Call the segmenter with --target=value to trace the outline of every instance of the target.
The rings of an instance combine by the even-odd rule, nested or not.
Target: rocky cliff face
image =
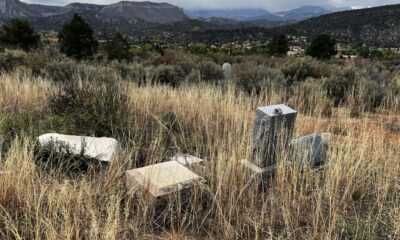
[[[109,17],[122,17],[132,19],[139,19],[150,22],[157,23],[167,23],[181,21],[189,18],[184,14],[183,10],[176,6],[170,4],[164,3],[142,2],[137,2],[123,1],[118,3],[106,6],[100,11],[100,14]]]
[[[33,17],[40,16],[40,13],[37,12],[32,9],[31,10],[31,6],[25,3],[21,2],[17,0],[0,0],[0,13],[2,18],[23,17]]]

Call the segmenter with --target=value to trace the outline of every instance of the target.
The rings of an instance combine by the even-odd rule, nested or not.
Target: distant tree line
[[[94,35],[94,32],[86,21],[78,14],[74,14],[72,18],[69,22],[65,23],[58,35],[60,52],[64,53],[67,56],[77,60],[92,59],[100,50],[106,56],[107,60],[130,61],[133,57],[133,49],[124,35],[118,32],[114,33],[111,36],[104,30],[104,43],[99,44]],[[16,18],[11,20],[8,24],[4,25],[0,31],[0,43],[2,47],[16,47],[28,51],[37,47],[40,45],[40,37],[31,26],[28,21]],[[319,59],[328,59],[337,54],[336,45],[336,40],[331,36],[327,34],[319,34],[314,38],[306,49],[305,54]],[[284,56],[288,54],[290,41],[286,36],[281,34],[273,37],[267,45],[257,47],[256,51],[249,51],[250,53],[259,54],[268,54],[272,56]],[[368,48],[361,48],[358,53],[361,57],[375,59],[381,59],[385,56],[381,51],[375,50],[371,50]],[[193,54],[204,55],[209,51],[206,44],[195,43],[191,43],[187,50]],[[153,49],[161,55],[164,55],[164,49],[159,45],[154,45]],[[236,32],[232,30],[232,35]]]
[[[99,45],[98,41],[95,38],[94,33],[87,22],[78,14],[74,14],[72,20],[66,23],[62,28],[58,35],[60,51],[69,57],[80,60],[93,58],[98,51]],[[9,24],[3,26],[2,30],[0,32],[0,43],[2,47],[16,47],[28,51],[38,47],[40,43],[40,36],[34,30],[27,20],[26,20],[16,18],[11,20]],[[121,33],[117,32],[109,39],[106,36],[106,40],[104,50],[108,60],[131,60],[132,54],[130,50],[130,46],[126,38]]]

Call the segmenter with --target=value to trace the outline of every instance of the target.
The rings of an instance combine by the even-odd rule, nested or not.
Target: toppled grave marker
[[[116,139],[103,137],[101,138],[89,137],[81,136],[65,135],[54,133],[49,133],[40,136],[37,138],[40,145],[43,146],[50,144],[54,145],[56,147],[61,149],[66,146],[72,153],[78,155],[83,153],[85,157],[96,159],[100,161],[109,162],[119,149],[119,143]]]
[[[126,172],[126,184],[128,189],[133,189],[138,186],[142,188],[149,193],[155,198],[161,197],[173,193],[201,184],[203,179],[199,176],[178,162],[176,161],[169,161],[167,162],[161,163],[141,168],[130,170]]]
[[[294,153],[297,155],[301,162],[302,167],[303,166],[307,165],[315,167],[315,166],[319,166],[326,162],[327,154],[326,144],[320,134],[313,134],[309,135],[296,139],[292,140],[291,144],[294,149]]]

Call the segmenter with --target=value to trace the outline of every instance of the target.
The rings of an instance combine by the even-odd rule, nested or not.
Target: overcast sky
[[[292,9],[304,5],[317,5],[322,6],[345,7],[365,7],[382,5],[393,4],[400,4],[400,0],[166,0],[162,1],[152,0],[154,2],[168,2],[187,9],[199,8],[204,9],[214,9],[237,8],[263,8],[272,11],[276,11]],[[21,0],[28,3],[36,3],[52,5],[65,5],[72,2],[81,2],[101,4],[108,4],[117,2],[120,0]]]

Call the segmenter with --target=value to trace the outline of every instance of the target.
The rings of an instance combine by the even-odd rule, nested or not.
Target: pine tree
[[[69,22],[65,24],[59,34],[60,47],[60,51],[70,57],[72,57],[78,60],[89,58],[93,57],[96,53],[98,44],[94,37],[93,31],[84,19],[78,14],[74,14],[73,19]]]
[[[337,54],[336,45],[336,40],[329,35],[327,34],[321,34],[314,38],[313,40],[306,52],[307,55],[320,59],[328,59]]]
[[[286,55],[289,49],[288,45],[288,41],[285,35],[281,35],[277,36],[274,36],[272,40],[269,42],[268,47],[268,51],[270,55],[273,55],[282,56]]]
[[[127,60],[129,61],[132,57],[132,55],[130,51],[130,46],[128,42],[121,33],[117,32],[118,33],[115,33],[111,40],[107,41],[106,47],[106,51],[108,59],[111,60]]]
[[[15,47],[20,48],[25,50],[29,50],[38,46],[40,39],[39,35],[35,33],[35,30],[31,26],[28,21],[19,19],[14,17],[8,25],[3,25],[3,29],[0,33],[0,41],[3,45]]]

